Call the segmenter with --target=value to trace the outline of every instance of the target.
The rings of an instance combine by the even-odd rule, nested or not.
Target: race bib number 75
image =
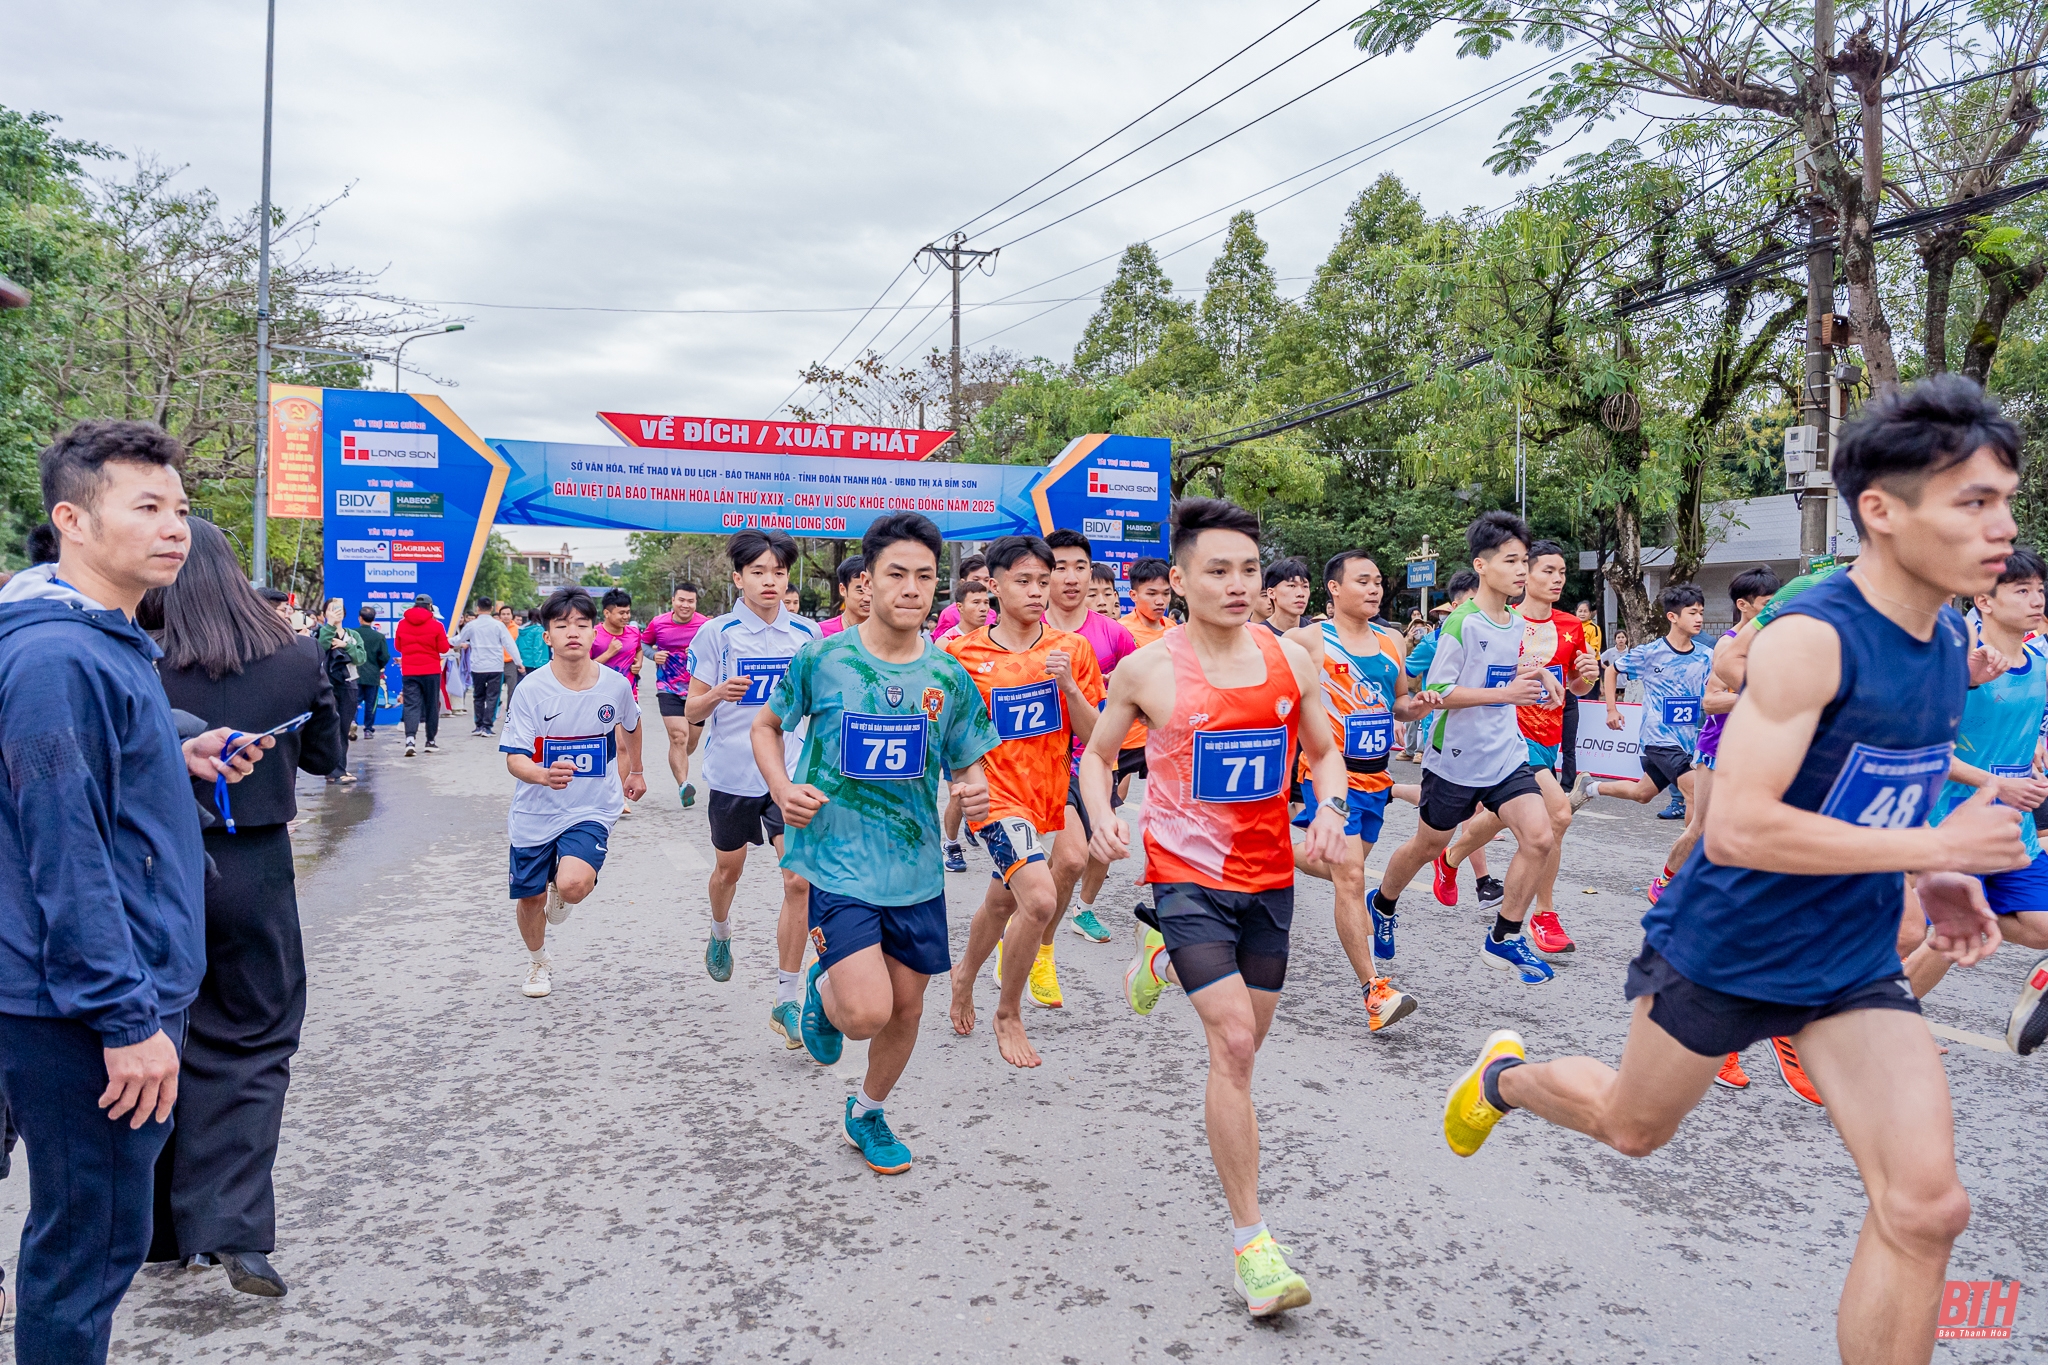
[[[928,723],[925,716],[875,715],[843,712],[841,735],[841,770],[849,777],[864,780],[898,781],[920,779],[925,773]]]
[[[1871,828],[1906,829],[1922,825],[1948,774],[1953,745],[1947,742],[1910,750],[1895,750],[1859,743],[1853,746],[1819,811],[1823,815]]]

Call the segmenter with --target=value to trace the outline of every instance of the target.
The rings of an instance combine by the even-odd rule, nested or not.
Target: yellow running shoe
[[[1053,946],[1041,944],[1029,976],[1028,995],[1034,1004],[1044,1008],[1063,1008],[1063,1000],[1057,976]]]
[[[1523,1042],[1518,1034],[1510,1030],[1500,1030],[1488,1036],[1476,1062],[1448,1089],[1443,1124],[1446,1141],[1457,1156],[1466,1157],[1475,1154],[1504,1113],[1486,1100],[1481,1077],[1487,1066],[1505,1056],[1526,1058]]]
[[[1235,1285],[1253,1316],[1262,1317],[1310,1304],[1311,1296],[1304,1278],[1290,1268],[1284,1260],[1284,1250],[1268,1234],[1262,1233],[1235,1256]]]
[[[1003,947],[1002,940],[999,939],[992,958],[991,973],[995,989],[1000,992],[1002,984],[1002,977],[1001,972]]]
[[[1166,983],[1165,979],[1154,970],[1155,954],[1164,950],[1163,935],[1157,929],[1145,928],[1136,956],[1125,972],[1126,998],[1134,1012],[1142,1016],[1152,1012]]]

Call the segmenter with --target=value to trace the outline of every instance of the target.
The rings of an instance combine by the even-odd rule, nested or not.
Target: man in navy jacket
[[[262,749],[219,763],[229,731],[213,730],[181,744],[153,662],[161,652],[131,618],[146,589],[174,581],[189,545],[179,443],[150,423],[89,421],[61,438],[40,456],[43,499],[62,542],[59,561],[17,575],[0,593],[0,1092],[26,1145],[31,1199],[19,1257],[15,1357],[20,1363],[105,1361],[115,1309],[148,1249],[153,1167],[169,1132],[184,1019],[205,970],[204,877],[200,816],[184,776],[240,778]]]

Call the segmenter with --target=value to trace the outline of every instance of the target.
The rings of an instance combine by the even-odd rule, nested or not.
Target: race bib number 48
[[[1271,799],[1285,786],[1288,751],[1286,726],[1263,730],[1197,731],[1193,737],[1193,795],[1198,802],[1231,803]]]
[[[549,767],[566,758],[574,764],[576,778],[601,777],[606,771],[609,757],[607,737],[603,736],[565,738],[545,737],[540,740],[538,761],[542,767]]]
[[[1344,754],[1346,758],[1368,760],[1385,756],[1390,749],[1393,730],[1393,718],[1389,712],[1352,712],[1344,717]]]
[[[924,716],[874,715],[846,712],[842,714],[841,743],[841,771],[855,779],[891,781],[920,779],[925,774],[928,722]]]
[[[990,709],[998,738],[1005,741],[1035,737],[1062,729],[1065,720],[1057,680],[1049,679],[1043,682],[991,690]]]
[[[1907,829],[1922,825],[1948,773],[1953,744],[1944,743],[1911,750],[1894,750],[1858,743],[1852,748],[1819,811],[1823,815],[1872,828]]]
[[[747,679],[749,686],[737,703],[745,707],[765,706],[775,685],[786,671],[791,661],[790,657],[774,658],[743,658],[735,661],[735,675]]]

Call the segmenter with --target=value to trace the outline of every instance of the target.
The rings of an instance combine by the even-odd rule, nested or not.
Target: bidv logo
[[[392,511],[392,495],[389,491],[357,490],[335,490],[335,515],[340,516],[389,516]]]
[[[2010,1339],[2016,1322],[2021,1282],[1947,1280],[1937,1313],[1937,1340]]]

